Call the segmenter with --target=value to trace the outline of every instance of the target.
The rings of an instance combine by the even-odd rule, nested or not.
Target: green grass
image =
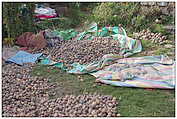
[[[173,59],[175,59],[175,48],[165,48],[164,46],[165,44],[161,45],[157,45],[157,44],[150,42],[152,41],[145,40],[141,40],[141,41],[143,48],[142,52],[132,55],[131,57],[137,57],[144,56],[159,55],[163,55],[168,56]],[[170,43],[165,43],[168,44],[175,45],[173,42],[174,37],[170,36],[168,42]]]
[[[162,48],[158,48],[160,49],[156,50],[155,54],[158,55],[164,54],[167,55],[171,50],[172,49]]]
[[[48,77],[50,80],[50,82],[57,82],[59,87],[55,89],[57,93],[57,97],[50,97],[53,98],[60,97],[65,95],[68,94],[72,94],[76,95],[86,93],[92,93],[96,92],[100,94],[110,95],[115,96],[118,100],[119,102],[117,110],[121,115],[123,117],[143,117],[147,116],[150,117],[152,116],[171,117],[175,116],[175,95],[174,90],[162,90],[158,89],[150,90],[139,88],[114,87],[114,86],[102,84],[103,85],[99,85],[95,83],[95,79],[93,76],[87,75],[80,75],[69,74],[57,68],[44,66],[40,65],[37,65],[33,70],[32,75],[39,76]],[[79,80],[79,76],[83,79],[83,81]]]

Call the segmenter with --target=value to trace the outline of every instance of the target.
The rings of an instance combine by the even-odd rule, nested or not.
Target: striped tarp
[[[174,62],[166,57],[162,56],[143,56],[145,57],[130,58],[126,58],[117,60],[116,63],[109,66],[104,67],[103,69],[96,72],[90,74],[96,77],[98,81],[108,84],[116,86],[131,87],[151,88],[173,89],[175,88],[175,62]]]

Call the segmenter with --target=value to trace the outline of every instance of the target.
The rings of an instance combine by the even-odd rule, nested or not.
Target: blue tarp
[[[22,65],[25,63],[35,63],[35,62],[42,54],[43,53],[33,54],[23,51],[19,51],[19,53],[18,51],[16,55],[11,57],[12,58],[7,59],[6,62],[12,62],[17,64]]]

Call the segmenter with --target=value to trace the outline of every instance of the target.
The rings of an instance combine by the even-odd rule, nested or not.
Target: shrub
[[[160,33],[165,34],[166,32],[163,25],[161,24],[153,24],[150,28],[152,32],[156,33]]]
[[[24,32],[28,32],[32,31],[32,32],[34,31],[33,20],[33,16],[35,5],[34,3],[17,3],[10,2],[6,3],[3,3],[3,23],[6,29],[7,29],[8,37],[9,38],[15,38]]]
[[[146,17],[144,15],[140,16],[139,14],[137,17],[133,17],[135,18],[134,21],[133,28],[134,26],[134,31],[139,31],[143,29],[144,29],[146,23],[147,24],[148,24],[146,20],[145,21]]]
[[[131,25],[131,19],[133,19],[133,16],[137,13],[139,5],[138,3],[116,3],[111,2],[107,3],[102,3],[93,10],[94,20],[95,21],[100,24],[102,25],[106,25],[109,24],[114,25],[123,24],[124,26]]]
[[[36,23],[35,26],[35,27],[37,30],[38,31],[48,29],[54,29],[52,30],[56,29],[60,29],[64,30],[65,29],[69,29],[71,27],[72,21],[71,19],[63,17],[64,18],[50,19],[46,19]]]
[[[161,11],[159,7],[158,6],[142,7],[138,2],[134,2],[124,3],[123,2],[119,3],[112,2],[109,2],[105,3],[100,3],[93,11],[93,16],[94,16],[92,20],[93,21],[97,22],[99,25],[104,26],[108,24],[117,26],[118,24],[122,24],[124,28],[125,28],[129,31],[127,32],[137,32],[141,30],[145,29],[151,26],[154,21],[161,15]]]
[[[69,8],[69,14],[68,19],[70,19],[70,24],[71,22],[70,27],[75,27],[80,24],[86,19],[86,15],[78,8]]]
[[[166,24],[164,25],[168,24],[166,25],[173,24],[174,24],[175,18],[173,15],[166,15],[162,17],[162,24]]]
[[[113,11],[112,6],[114,6],[114,3],[101,3],[100,5],[95,8],[93,12],[94,18],[95,21],[99,24],[103,24],[104,25],[108,24],[111,20],[112,18],[110,17],[113,17]]]
[[[144,7],[142,6],[139,12],[140,15],[143,15],[147,17],[145,18],[152,19],[156,19],[158,16],[159,18],[159,16],[161,13],[161,11],[159,7],[157,6]]]

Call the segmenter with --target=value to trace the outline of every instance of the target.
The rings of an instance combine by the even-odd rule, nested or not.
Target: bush
[[[163,16],[162,20],[162,24],[166,25],[173,24],[174,26],[174,23],[175,19],[173,15],[167,15],[169,16],[166,15],[164,16]]]
[[[163,25],[161,24],[153,24],[150,28],[152,32],[157,33],[167,34],[166,33],[166,32]]]
[[[101,25],[104,25],[102,26],[109,24],[114,25],[123,24],[124,26],[131,25],[131,20],[132,20],[134,15],[137,13],[139,5],[138,3],[115,3],[112,2],[108,3],[102,3],[93,10],[94,20],[95,21]]]
[[[36,23],[35,26],[37,32],[39,32],[41,30],[50,29],[54,29],[52,30],[57,29],[59,29],[57,28],[62,29],[66,29],[70,28],[72,21],[70,19],[66,18],[59,18],[55,19],[45,19],[41,21]]]
[[[3,3],[3,24],[4,26],[7,30],[9,40],[14,38],[14,39],[18,36],[22,34],[24,32],[33,32],[34,30],[33,22],[33,17],[35,5],[34,3],[20,3],[6,2],[8,3]]]
[[[146,20],[145,21],[146,17],[143,15],[141,16],[139,15],[136,17],[135,17],[134,21],[135,20],[133,25],[134,29],[134,31],[139,31],[143,29],[144,29],[145,25],[148,24]]]
[[[99,25],[104,26],[108,24],[112,25],[116,25],[121,24],[129,31],[127,32],[137,32],[141,30],[145,29],[151,26],[154,21],[161,15],[161,10],[156,6],[146,7],[142,7],[138,2],[120,3],[109,2],[105,3],[100,3],[93,11],[93,16],[94,16],[92,20],[93,21],[97,22]]]
[[[70,27],[73,27],[71,28],[75,27],[80,24],[85,20],[87,15],[78,8],[69,8],[69,14],[68,19],[70,19],[70,24],[71,22]]]
[[[93,12],[94,18],[94,19],[98,24],[102,24],[105,25],[109,23],[110,23],[112,18],[110,17],[113,17],[113,11],[112,6],[114,6],[114,3],[101,3],[100,5],[95,8]]]
[[[155,19],[159,17],[160,14],[161,16],[161,11],[159,7],[157,6],[144,7],[142,6],[140,10],[139,14],[142,15],[146,16],[146,18],[151,19]]]

